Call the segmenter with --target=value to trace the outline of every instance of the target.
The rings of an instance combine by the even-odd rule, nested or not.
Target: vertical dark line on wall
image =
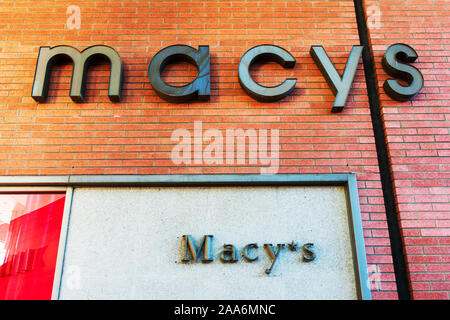
[[[360,45],[364,47],[362,55],[367,89],[372,122],[380,173],[389,234],[395,275],[399,300],[407,300],[411,299],[410,287],[407,270],[402,237],[400,228],[391,170],[385,132],[381,112],[377,80],[376,82],[375,63],[371,48],[364,7],[363,0],[354,0],[355,11],[360,41]]]

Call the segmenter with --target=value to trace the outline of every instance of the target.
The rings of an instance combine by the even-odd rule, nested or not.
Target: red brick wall
[[[450,2],[443,0],[408,0],[404,1],[383,0],[379,1],[367,1],[367,7],[374,6],[368,13],[373,13],[376,8],[381,14],[378,27],[374,22],[369,30],[377,66],[377,74],[380,91],[380,96],[394,178],[395,191],[404,239],[406,246],[407,259],[414,299],[450,299],[450,129],[450,41]],[[419,95],[412,101],[399,103],[388,97],[381,88],[383,83],[388,77],[381,66],[381,59],[387,47],[394,43],[405,43],[411,45],[420,56],[414,65],[421,70],[425,80],[425,86]]]
[[[0,2],[0,171],[0,175],[121,174],[221,174],[260,173],[260,165],[175,165],[169,157],[172,149],[171,134],[177,127],[192,130],[194,121],[203,121],[203,129],[243,129],[256,128],[280,130],[280,173],[332,173],[355,172],[357,176],[368,261],[371,271],[379,273],[381,282],[371,293],[374,299],[396,299],[397,295],[377,161],[362,62],[359,66],[346,107],[341,114],[330,113],[334,97],[309,54],[310,45],[323,45],[341,72],[353,45],[360,45],[352,1],[143,1],[11,1]],[[405,29],[413,22],[417,39],[406,31],[392,32],[392,21],[397,15],[390,13],[390,3],[383,8],[384,29],[371,33],[378,62],[387,45],[396,42],[412,44],[420,53],[420,67],[425,75],[426,89],[413,103],[400,104],[382,96],[401,212],[415,286],[415,290],[436,292],[438,298],[448,298],[448,235],[443,234],[448,226],[444,210],[448,210],[447,176],[449,165],[442,162],[448,154],[448,121],[445,108],[445,85],[448,81],[448,68],[444,38],[418,37],[426,31],[445,37],[444,3],[435,1],[437,10],[426,11],[441,17],[419,26],[414,17],[401,15]],[[125,67],[123,97],[121,103],[111,103],[107,96],[109,72],[107,63],[90,69],[85,103],[75,104],[69,97],[71,65],[54,67],[48,101],[37,104],[30,96],[39,46],[65,45],[82,49],[95,44],[109,45],[119,51]],[[174,44],[209,45],[211,54],[211,101],[182,104],[169,103],[159,98],[152,89],[146,72],[151,59],[163,47]],[[247,96],[238,84],[237,69],[240,57],[250,48],[260,44],[275,44],[289,50],[298,62],[293,70],[284,69],[274,63],[254,67],[253,73],[260,83],[277,83],[288,77],[296,77],[298,82],[294,93],[277,103],[260,103]],[[195,69],[185,63],[165,69],[166,81],[176,83],[187,82],[195,76]],[[74,4],[81,8],[81,28],[72,30],[67,27],[67,7]],[[383,70],[377,70],[379,81],[383,80]],[[415,163],[401,163],[405,156]]]

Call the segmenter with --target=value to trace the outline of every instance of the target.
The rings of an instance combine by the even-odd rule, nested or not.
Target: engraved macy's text
[[[205,235],[199,247],[191,236],[192,235],[183,235],[182,239],[184,251],[184,257],[181,262],[187,263],[200,261],[204,263],[209,263],[214,261],[212,253],[212,243],[213,235]],[[270,274],[274,266],[280,255],[281,251],[286,248],[293,252],[300,250],[302,257],[303,262],[311,262],[317,257],[313,249],[313,243],[306,243],[301,246],[301,251],[299,248],[298,244],[293,241],[291,243],[285,244],[279,244],[275,245],[266,243],[263,246],[272,263],[270,267],[265,270],[265,274]],[[237,248],[232,244],[225,244],[219,255],[220,261],[224,263],[235,263],[239,261]],[[245,261],[251,263],[258,260],[257,250],[259,247],[257,243],[251,243],[244,246],[242,250],[242,255]]]

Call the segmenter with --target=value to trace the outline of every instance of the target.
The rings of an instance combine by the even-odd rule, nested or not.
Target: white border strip
[[[0,176],[0,190],[5,189],[7,193],[9,190],[46,191],[66,190],[66,200],[61,231],[52,295],[52,299],[58,299],[60,291],[71,206],[72,206],[73,188],[82,187],[126,187],[207,186],[231,186],[260,185],[264,186],[279,185],[345,185],[348,194],[349,224],[352,237],[352,243],[354,259],[355,275],[357,282],[358,295],[360,299],[371,299],[371,291],[368,285],[368,275],[367,264],[357,186],[355,174],[308,174],[302,175],[294,174],[262,175],[250,174],[248,175],[109,175],[53,176]]]
[[[65,201],[63,215],[60,232],[60,237],[58,246],[57,257],[55,268],[53,285],[52,292],[51,300],[55,300],[59,299],[59,293],[60,291],[64,260],[66,245],[67,235],[69,227],[70,214],[71,210],[72,203],[73,187],[67,187],[66,192]]]

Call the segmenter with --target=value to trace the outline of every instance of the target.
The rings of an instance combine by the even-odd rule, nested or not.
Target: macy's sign
[[[203,101],[209,100],[210,94],[210,59],[209,46],[201,46],[197,49],[186,45],[173,45],[163,49],[154,56],[148,68],[148,75],[153,88],[160,97],[170,102],[179,103],[197,99]],[[110,74],[108,96],[112,102],[120,101],[123,77],[123,63],[118,53],[112,47],[101,45],[92,46],[80,51],[70,46],[63,45],[52,47],[40,47],[32,91],[32,97],[39,102],[45,102],[48,90],[52,66],[62,58],[69,58],[73,63],[73,68],[70,92],[71,99],[76,102],[83,102],[88,66],[99,56],[106,57],[110,63]],[[293,68],[296,62],[295,58],[286,50],[278,46],[272,45],[258,45],[248,50],[241,58],[238,69],[239,82],[244,91],[250,96],[256,100],[264,102],[271,102],[279,100],[289,95],[294,89],[297,82],[295,78],[285,79],[281,84],[271,87],[262,86],[253,80],[249,71],[251,65],[256,61],[275,61],[285,68]],[[383,67],[387,73],[394,78],[386,80],[383,85],[385,92],[392,98],[399,101],[411,100],[423,88],[424,80],[420,70],[408,64],[415,61],[418,56],[415,50],[408,45],[397,43],[388,47],[382,61]],[[340,112],[344,108],[357,68],[358,63],[363,50],[363,46],[353,46],[349,56],[342,77],[338,72],[322,46],[311,46],[310,54],[336,97],[331,112]],[[168,63],[183,61],[193,64],[198,70],[197,77],[189,84],[182,86],[170,86],[161,79],[161,72]],[[408,85],[403,85],[399,80],[403,81]]]

